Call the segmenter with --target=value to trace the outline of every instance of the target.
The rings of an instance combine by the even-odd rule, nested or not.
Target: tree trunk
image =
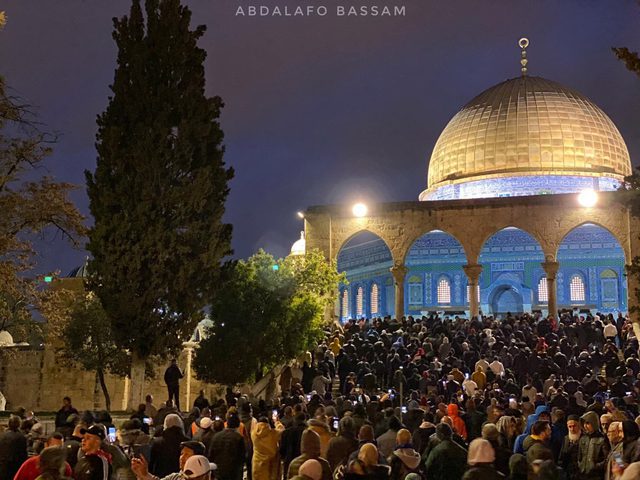
[[[144,403],[144,391],[145,369],[145,359],[135,352],[131,352],[131,371],[130,375],[131,381],[128,403],[128,411],[135,411],[141,403]]]
[[[106,410],[109,412],[111,411],[111,401],[107,386],[105,381],[104,372],[102,369],[98,369],[97,373],[100,385],[105,401]]]

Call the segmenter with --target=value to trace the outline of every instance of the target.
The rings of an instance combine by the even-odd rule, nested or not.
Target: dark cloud
[[[640,49],[640,8],[634,2],[489,0],[405,0],[407,17],[393,18],[273,18],[236,18],[236,8],[253,3],[223,0],[190,1],[194,23],[209,26],[201,45],[207,50],[207,93],[221,95],[226,104],[222,120],[227,150],[226,161],[237,170],[228,204],[227,220],[233,223],[235,255],[245,257],[261,246],[283,256],[303,226],[294,213],[308,205],[352,201],[363,197],[370,201],[411,200],[425,187],[427,159],[439,134],[454,113],[481,90],[519,73],[517,39],[526,34],[531,40],[529,55],[531,72],[570,86],[587,95],[608,113],[626,138],[633,160],[640,154],[640,127],[636,119],[640,103],[640,79],[624,69],[611,52],[612,45]],[[95,117],[106,105],[117,53],[111,37],[112,17],[127,13],[129,1],[68,0],[48,1],[24,0],[3,5],[9,21],[0,35],[0,72],[18,93],[40,108],[41,120],[62,136],[49,165],[57,179],[83,184],[83,170],[95,168]],[[85,252],[75,251],[56,238],[43,240],[38,270],[69,270],[84,258]],[[88,213],[84,187],[73,196],[83,211]],[[370,5],[370,0],[348,3],[331,0],[314,4]],[[262,5],[294,5],[307,2],[263,0]]]

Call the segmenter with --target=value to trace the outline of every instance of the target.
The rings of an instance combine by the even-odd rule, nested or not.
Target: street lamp
[[[363,203],[357,203],[352,207],[352,212],[355,217],[363,217],[367,215],[368,211],[368,210],[367,206]]]
[[[586,189],[581,192],[578,196],[578,201],[581,206],[589,208],[595,206],[598,200],[598,195],[594,190],[590,189]]]

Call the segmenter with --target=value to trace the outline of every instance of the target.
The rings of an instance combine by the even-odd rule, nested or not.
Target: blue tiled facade
[[[557,277],[557,295],[559,308],[575,308],[606,312],[626,311],[627,288],[624,273],[624,254],[616,239],[606,230],[594,225],[584,225],[571,231],[560,246],[557,257],[560,267]],[[483,313],[492,314],[538,310],[546,311],[544,292],[539,292],[540,281],[545,275],[541,265],[544,259],[541,247],[528,233],[513,227],[496,232],[484,245],[479,261],[484,266],[480,279],[480,307]],[[417,315],[431,311],[468,312],[467,278],[462,268],[467,262],[462,245],[448,233],[435,231],[420,237],[409,251],[405,264],[408,270],[405,280],[405,313]],[[390,270],[392,259],[389,250],[381,239],[367,232],[355,237],[342,248],[338,256],[338,270],[346,272],[349,284],[340,288],[340,315],[342,319],[374,316],[375,306],[370,305],[372,288],[375,283],[378,289],[377,316],[394,315],[394,286]],[[362,311],[357,316],[358,292],[362,288]],[[347,293],[346,316],[342,299],[345,289]],[[438,295],[438,285],[443,287]]]

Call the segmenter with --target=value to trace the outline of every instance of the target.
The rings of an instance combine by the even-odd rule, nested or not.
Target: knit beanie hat
[[[495,459],[495,452],[489,441],[481,438],[476,438],[470,444],[468,452],[468,465],[474,465],[480,463],[493,463]]]
[[[322,466],[318,460],[313,459],[309,459],[304,462],[299,468],[299,474],[307,477],[313,480],[321,480],[323,475]]]

